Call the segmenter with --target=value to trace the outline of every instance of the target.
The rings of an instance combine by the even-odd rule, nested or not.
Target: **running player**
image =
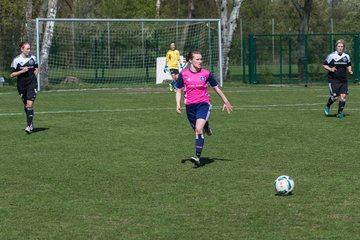
[[[344,53],[345,49],[345,45],[344,40],[341,39],[336,42],[336,51],[329,54],[323,64],[324,69],[328,70],[328,79],[330,94],[330,96],[324,110],[326,116],[330,115],[330,108],[333,103],[340,97],[338,107],[338,112],[336,116],[340,118],[346,117],[343,112],[345,106],[346,100],[348,94],[348,90],[347,71],[351,74],[353,74],[352,69],[350,57],[348,54]]]
[[[31,134],[33,130],[33,117],[34,113],[33,106],[37,93],[38,83],[37,85],[38,64],[35,57],[30,54],[30,44],[26,42],[21,42],[19,46],[21,54],[14,58],[10,67],[11,72],[10,77],[17,77],[17,86],[18,92],[24,104],[24,109],[26,114],[27,124],[25,131],[26,133]]]
[[[191,158],[197,166],[201,166],[200,158],[204,144],[204,132],[206,132],[206,125],[209,119],[211,109],[210,96],[207,89],[208,83],[221,98],[224,103],[222,110],[226,109],[229,114],[234,109],[218,85],[218,83],[211,73],[211,72],[203,68],[202,67],[202,53],[198,50],[193,50],[187,55],[186,60],[190,64],[189,68],[184,69],[179,75],[177,82],[176,99],[176,112],[180,114],[181,112],[181,104],[180,106],[182,88],[184,91],[184,101],[186,108],[187,117],[191,126],[195,132],[195,156]]]
[[[172,77],[172,81],[169,85],[170,92],[171,91],[177,92],[176,91],[176,82],[178,78],[179,72],[179,65],[180,63],[180,68],[182,68],[182,65],[180,61],[180,53],[176,48],[176,46],[174,42],[170,43],[170,48],[167,53],[166,56],[166,63],[165,67],[164,72],[170,71],[171,77]]]

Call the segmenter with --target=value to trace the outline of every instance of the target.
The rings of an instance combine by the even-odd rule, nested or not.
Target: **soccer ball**
[[[295,185],[293,178],[291,176],[283,175],[277,178],[274,183],[275,191],[280,195],[287,195],[291,193],[292,193],[293,190]]]

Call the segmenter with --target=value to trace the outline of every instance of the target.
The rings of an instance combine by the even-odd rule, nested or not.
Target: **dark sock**
[[[342,113],[344,109],[346,102],[347,101],[339,101],[338,109],[338,113]]]
[[[199,157],[201,156],[202,151],[204,144],[204,135],[202,134],[198,134],[197,133],[195,142],[196,146],[196,156]]]
[[[33,120],[33,115],[34,113],[33,108],[26,108],[27,124],[29,126],[32,124]]]
[[[327,104],[327,107],[330,107],[335,101],[334,99],[333,101],[333,97],[329,97]]]
[[[207,121],[204,127],[204,129],[205,131],[209,129],[209,121]]]

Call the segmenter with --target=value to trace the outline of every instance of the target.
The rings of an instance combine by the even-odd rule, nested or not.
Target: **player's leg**
[[[206,117],[206,124],[204,126],[204,133],[209,136],[213,135],[212,134],[212,131],[209,125],[209,119],[211,111],[211,104],[210,107]]]
[[[202,153],[203,148],[205,140],[204,137],[204,132],[203,130],[206,123],[206,120],[202,118],[200,118],[196,120],[195,133],[195,154],[197,158],[201,158],[200,157]]]
[[[179,73],[178,74],[178,70],[173,76],[173,80],[172,83],[174,90],[175,88],[174,92],[176,92],[177,87],[176,86],[177,81]]]
[[[196,165],[199,166],[201,165],[200,159],[204,145],[205,141],[204,134],[204,128],[209,117],[210,113],[211,105],[208,103],[200,103],[195,105],[197,105],[196,115],[195,134],[195,155],[192,159],[194,160]]]
[[[29,88],[26,93],[26,97],[24,98],[26,101],[25,105],[25,109],[27,121],[27,126],[25,130],[27,133],[31,133],[33,130],[33,121],[34,111],[33,107],[37,92],[37,88],[38,87],[34,86],[30,88]]]
[[[339,118],[343,118],[345,116],[343,112],[346,103],[347,95],[348,90],[347,83],[343,83],[340,88],[340,95],[338,107],[338,112],[337,117]]]
[[[330,108],[332,104],[336,101],[338,97],[336,93],[337,92],[336,89],[337,87],[335,83],[329,83],[329,87],[330,97],[329,97],[326,105],[324,111],[325,115],[329,115],[330,113]]]
[[[170,69],[171,77],[172,77],[172,81],[169,85],[170,92],[171,91],[177,92],[176,91],[176,83],[178,76],[179,72],[178,69]]]
[[[188,104],[190,105],[186,105],[186,111],[188,120],[191,126],[195,133],[195,145],[197,144],[196,139],[196,127],[197,121],[196,117],[197,109],[197,104]],[[195,165],[200,166],[200,159],[196,155],[193,157],[191,157]]]

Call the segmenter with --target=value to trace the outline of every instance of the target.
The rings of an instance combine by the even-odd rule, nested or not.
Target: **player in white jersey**
[[[37,93],[38,83],[37,85],[38,64],[36,58],[30,54],[30,44],[26,42],[22,42],[19,46],[21,54],[14,58],[10,67],[11,74],[9,75],[12,77],[17,77],[17,86],[18,92],[21,97],[24,104],[24,110],[26,114],[27,124],[25,129],[26,133],[31,134],[33,131],[33,117],[34,113],[33,106]]]
[[[330,108],[333,103],[339,98],[338,110],[337,117],[340,118],[346,117],[343,112],[345,105],[348,93],[348,89],[347,72],[353,75],[350,57],[348,54],[344,53],[345,45],[344,41],[341,39],[336,42],[336,51],[329,54],[323,64],[324,69],[328,70],[328,80],[329,86],[330,96],[324,110],[325,115],[328,116],[330,113]]]

